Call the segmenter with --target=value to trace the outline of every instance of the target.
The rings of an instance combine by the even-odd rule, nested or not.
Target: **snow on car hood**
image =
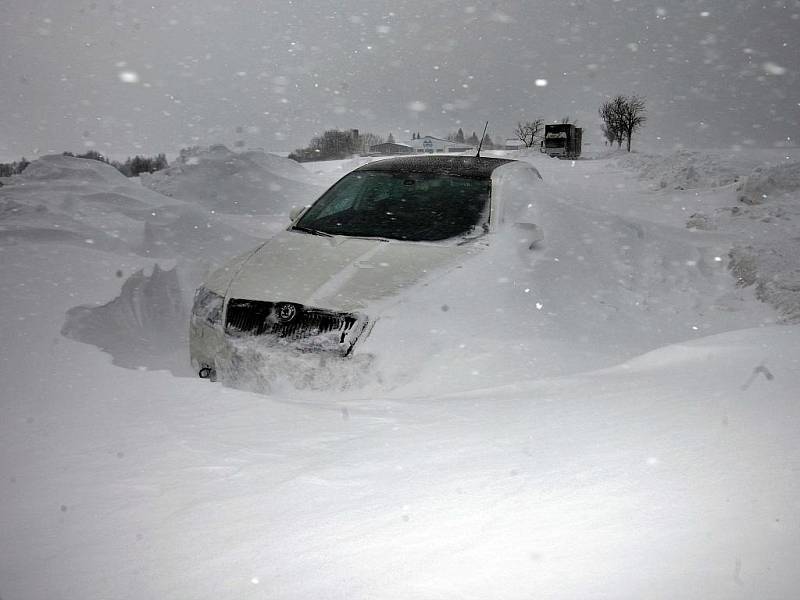
[[[371,302],[393,295],[414,284],[431,273],[448,267],[456,257],[462,257],[472,251],[474,247],[420,242],[386,241],[339,236],[326,237],[295,231],[283,231],[256,250],[241,266],[232,279],[228,288],[228,297],[257,300],[295,302],[309,306],[348,312],[362,310]]]

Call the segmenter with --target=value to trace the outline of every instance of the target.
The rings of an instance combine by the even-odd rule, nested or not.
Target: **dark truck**
[[[582,129],[577,127],[573,124],[549,124],[545,126],[545,135],[541,145],[541,152],[545,153],[552,157],[557,157],[563,159],[575,159],[580,157],[581,153]]]

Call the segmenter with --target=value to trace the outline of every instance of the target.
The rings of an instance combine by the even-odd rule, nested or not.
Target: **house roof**
[[[414,149],[410,146],[406,144],[392,142],[383,142],[381,143],[370,146],[370,149],[376,148],[389,147],[400,148],[412,150]]]

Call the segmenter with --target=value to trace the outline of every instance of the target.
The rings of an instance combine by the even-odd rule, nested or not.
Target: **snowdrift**
[[[699,190],[723,187],[740,183],[756,170],[771,169],[787,161],[787,151],[780,149],[767,150],[759,149],[739,149],[735,150],[679,150],[668,154],[632,153],[607,153],[608,157],[613,160],[618,167],[634,171],[639,179],[650,183],[652,189],[677,190]]]
[[[255,151],[235,153],[220,144],[206,148],[197,148],[184,152],[166,169],[150,174],[141,174],[142,185],[167,196],[191,202],[220,213],[287,215],[292,207],[310,204],[324,189],[310,183],[309,173],[299,164],[288,159]]]
[[[553,376],[604,366],[662,345],[736,328],[738,322],[769,323],[775,320],[772,310],[753,302],[752,290],[735,288],[725,265],[730,246],[726,241],[573,205],[544,183],[524,193],[533,208],[527,218],[536,224],[539,240],[531,248],[528,231],[511,224],[470,261],[445,275],[438,275],[382,311],[362,350],[378,355],[377,367],[390,374],[383,379],[409,385],[417,391],[489,386],[533,376]],[[396,350],[391,356],[379,350],[388,346]]]
[[[84,159],[63,155],[46,155],[34,161],[20,174],[14,175],[6,180],[5,184],[29,185],[41,182],[53,183],[61,187],[68,185],[82,185],[102,183],[114,185],[127,185],[128,179],[115,168],[108,164],[99,161]]]
[[[774,305],[787,322],[800,322],[800,238],[797,234],[800,223],[800,163],[794,162],[770,167],[756,168],[737,189],[738,199],[743,204],[724,211],[720,218],[724,218],[729,228],[738,227],[750,234],[748,243],[738,244],[731,250],[731,268],[740,286],[755,286],[757,298]]]
[[[742,185],[737,188],[739,201],[749,205],[762,204],[773,199],[782,199],[791,194],[796,194],[800,188],[800,163],[794,162],[771,166],[764,166],[755,168]]]
[[[64,244],[111,253],[115,261],[128,260],[132,256],[140,257],[152,275],[137,272],[124,282],[117,298],[107,305],[77,307],[68,313],[63,333],[73,339],[98,346],[113,356],[114,363],[131,368],[169,368],[175,373],[187,374],[186,351],[186,321],[194,289],[208,271],[222,264],[228,258],[258,244],[263,239],[253,234],[268,235],[275,227],[251,225],[246,232],[230,223],[225,217],[196,204],[170,198],[141,186],[137,179],[126,178],[111,166],[98,161],[54,155],[35,160],[22,174],[7,179],[0,191],[0,243]],[[162,271],[151,259],[169,265],[169,271]]]
[[[798,250],[797,191],[784,182],[759,205],[738,202],[735,187],[648,190],[646,183],[609,168],[611,161],[540,161],[545,183],[520,191],[519,204],[542,233],[531,249],[529,228],[509,224],[508,235],[464,266],[389,305],[369,340],[372,356],[348,362],[349,373],[315,356],[269,365],[287,378],[261,378],[258,353],[245,351],[240,386],[271,391],[268,397],[174,375],[182,344],[189,273],[242,240],[262,219],[220,217],[204,206],[166,198],[88,162],[57,157],[0,189],[0,400],[0,582],[4,598],[109,598],[427,598],[682,598],[693,600],[796,597],[800,587],[798,526],[800,331],[796,325],[767,326],[777,315],[753,295],[778,280],[790,291]],[[701,209],[718,223],[714,231],[685,228],[687,217]],[[753,264],[730,252],[751,246]],[[318,169],[334,176],[333,164]]]
[[[145,275],[143,270],[138,271],[126,279],[117,298],[101,306],[78,306],[67,311],[65,323],[61,331],[62,335],[75,340],[94,345],[112,355],[114,364],[133,369],[145,368],[158,369],[171,368],[179,373],[188,374],[189,370],[185,365],[186,357],[188,305],[175,268],[164,272],[156,263],[150,275]],[[177,355],[177,360],[173,360],[173,355]]]
[[[7,179],[0,196],[0,238],[8,240],[54,241],[96,247],[115,252],[126,252],[141,244],[143,223],[154,207],[174,206],[176,202],[143,188],[135,181],[128,179],[111,166],[97,161],[52,154],[35,161],[22,173]]]
[[[727,161],[722,161],[717,157],[706,152],[685,150],[666,155],[658,155],[630,153],[616,160],[619,167],[636,170],[640,178],[653,182],[654,187],[661,189],[695,189],[724,186],[738,182],[741,176],[738,169]]]
[[[197,206],[170,198],[142,187],[137,180],[125,177],[114,168],[102,162],[57,155],[37,159],[21,174],[8,179],[0,197],[0,236],[9,240],[55,241],[95,247],[115,253],[135,253],[143,256],[205,260],[211,264],[219,264],[225,258],[257,243],[258,239],[231,227],[218,216]]]
[[[753,286],[759,299],[770,304],[776,308],[784,321],[793,323],[800,322],[800,238],[797,234],[800,223],[800,162],[790,162],[782,164],[755,168],[736,189],[737,204],[719,209],[714,216],[715,221],[722,224],[724,230],[739,231],[743,241],[735,244],[730,253],[730,267],[740,286],[744,287]]]
[[[681,151],[666,156],[633,154],[616,160],[616,165],[633,171],[639,179],[648,182],[662,193],[651,197],[668,209],[676,205],[682,209],[686,227],[697,232],[714,232],[730,249],[724,252],[730,270],[740,287],[753,289],[756,297],[774,307],[785,322],[798,322],[800,318],[800,246],[798,235],[800,224],[800,163],[793,161],[790,151],[782,149],[769,150],[713,151]],[[681,195],[682,190],[690,191],[691,196]],[[631,202],[642,202],[633,197]]]

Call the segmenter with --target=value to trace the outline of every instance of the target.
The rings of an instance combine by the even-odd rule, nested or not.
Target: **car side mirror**
[[[515,228],[519,230],[524,234],[520,241],[527,245],[528,249],[532,250],[540,243],[544,240],[544,234],[541,228],[534,223],[524,222],[515,222]]]
[[[289,215],[291,223],[295,221],[302,215],[302,213],[306,210],[307,206],[298,206],[300,207],[295,207],[291,209]]]

